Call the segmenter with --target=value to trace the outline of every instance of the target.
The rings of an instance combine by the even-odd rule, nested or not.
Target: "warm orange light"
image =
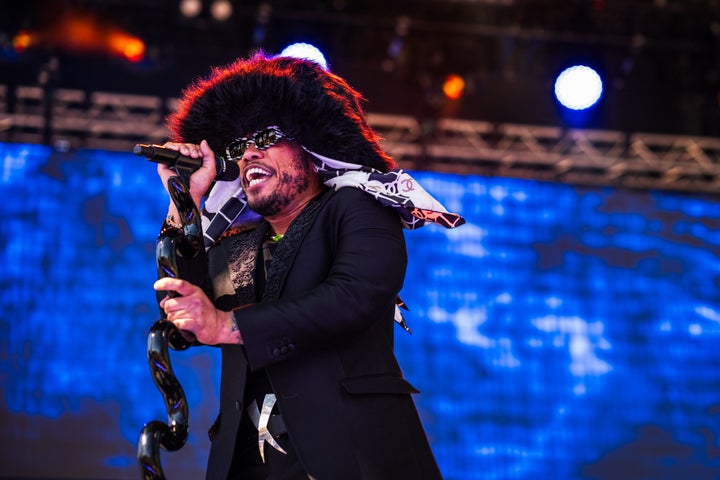
[[[465,83],[464,79],[460,76],[455,74],[451,74],[447,76],[443,85],[443,91],[446,97],[451,100],[455,100],[459,99],[462,95],[465,87]]]
[[[53,32],[52,42],[62,45],[71,50],[92,51],[100,50],[102,48],[103,32],[92,18],[84,16],[77,16],[65,19]]]
[[[118,55],[132,62],[138,62],[144,58],[146,47],[142,40],[118,29],[110,27],[91,16],[85,15],[75,15],[64,18],[45,31],[39,32],[20,31],[13,40],[13,47],[19,53],[32,46],[44,46],[64,49],[69,51],[109,54]]]
[[[141,39],[132,36],[123,32],[116,31],[111,33],[108,38],[108,47],[113,53],[118,54],[133,62],[137,62],[143,59],[145,51],[145,44]]]
[[[13,39],[12,44],[14,49],[17,53],[21,53],[33,44],[34,37],[30,32],[26,31],[19,31]]]

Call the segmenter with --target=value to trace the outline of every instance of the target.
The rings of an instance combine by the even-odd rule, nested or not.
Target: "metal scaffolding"
[[[411,169],[525,178],[588,185],[714,193],[720,192],[720,140],[714,138],[613,131],[568,129],[559,127],[495,123],[445,118],[421,119],[410,116],[368,113],[369,122],[383,137],[384,146],[402,167]],[[18,86],[13,89],[0,84],[0,141],[48,144],[62,150],[85,148],[130,151],[136,143],[163,143],[168,134],[162,119],[175,108],[177,99],[115,93],[62,89],[52,90],[38,86]]]

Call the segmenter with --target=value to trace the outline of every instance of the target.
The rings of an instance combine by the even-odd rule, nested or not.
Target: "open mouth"
[[[262,183],[268,179],[272,176],[272,172],[264,168],[257,166],[253,166],[245,170],[244,177],[246,188],[250,188]]]

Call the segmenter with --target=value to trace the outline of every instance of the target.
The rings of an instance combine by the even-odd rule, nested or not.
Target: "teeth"
[[[248,186],[251,187],[259,183],[261,183],[266,180],[264,179],[266,178],[258,178],[251,180],[248,182]]]
[[[252,186],[262,182],[266,180],[270,175],[267,171],[261,168],[257,167],[251,167],[246,171],[245,176],[248,186]]]

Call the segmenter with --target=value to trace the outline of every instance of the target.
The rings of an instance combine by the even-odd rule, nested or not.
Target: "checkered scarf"
[[[349,187],[359,188],[373,197],[383,205],[395,208],[405,229],[416,229],[431,221],[447,228],[454,228],[466,223],[460,215],[449,212],[405,171],[397,168],[387,172],[383,172],[366,166],[334,160],[306,149],[312,156],[315,169],[320,175],[325,185],[334,189]],[[262,217],[248,207],[246,197],[239,178],[231,182],[217,182],[211,191],[204,205],[202,222],[206,249],[210,248],[227,229],[258,222]]]

